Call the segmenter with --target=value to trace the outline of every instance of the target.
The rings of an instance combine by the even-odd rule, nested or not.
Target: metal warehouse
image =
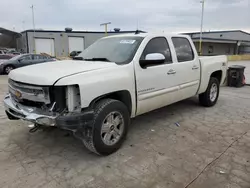
[[[246,32],[239,30],[233,30],[231,31],[219,31],[203,32],[202,35],[202,50],[201,54],[204,55],[227,55],[246,54],[250,54],[250,34]],[[184,33],[190,35],[196,47],[197,51],[199,51],[200,32],[196,32],[194,33]]]
[[[67,27],[64,31],[42,30],[27,30],[17,34],[12,38],[13,43],[12,48],[16,47],[18,51],[25,53],[46,53],[52,56],[61,57],[69,56],[72,51],[82,51],[99,39],[106,36],[106,32],[84,31],[73,31]],[[201,55],[209,56],[216,55],[229,55],[246,54],[250,54],[250,34],[246,32],[239,30],[231,30],[227,31],[218,31],[202,32],[202,50]],[[183,33],[189,35],[190,35],[196,47],[197,51],[199,51],[200,32],[194,32],[192,33]],[[111,31],[107,33],[107,35],[114,35],[128,33],[135,33],[135,31],[121,31],[117,28],[115,31]],[[0,42],[7,39],[6,37],[2,39],[0,37]]]
[[[65,31],[61,31],[39,30],[28,30],[21,32],[21,37],[17,39],[17,50],[26,53],[46,53],[52,56],[61,57],[68,56],[73,51],[82,51],[92,44],[97,40],[107,35],[114,35],[128,33],[135,33],[135,31],[121,31],[118,29],[107,33],[103,32],[79,31],[73,31],[70,29],[65,29]]]

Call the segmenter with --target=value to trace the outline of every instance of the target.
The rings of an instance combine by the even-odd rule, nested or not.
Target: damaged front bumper
[[[6,113],[9,119],[20,119],[31,122],[35,124],[47,126],[55,126],[63,129],[72,130],[72,131],[84,128],[92,125],[94,116],[94,112],[92,110],[83,112],[75,113],[70,113],[61,115],[61,114],[49,111],[45,111],[41,109],[33,107],[24,106],[24,105],[18,103],[11,98],[11,95],[8,94],[4,99],[4,104]]]

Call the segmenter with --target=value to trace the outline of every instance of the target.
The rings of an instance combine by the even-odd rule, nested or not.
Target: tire
[[[220,88],[220,84],[217,78],[211,77],[207,88],[205,92],[199,95],[199,101],[201,105],[207,107],[211,107],[215,105],[218,99],[219,95]],[[213,88],[214,90],[216,87],[217,91],[212,94],[212,89],[214,92]]]
[[[124,141],[127,134],[128,128],[130,121],[130,116],[127,108],[124,103],[117,100],[109,99],[103,99],[96,104],[94,110],[94,116],[93,127],[91,133],[87,137],[83,138],[83,142],[86,147],[91,151],[99,155],[108,155],[113,153],[119,149]],[[108,123],[112,116],[114,121],[119,119],[120,125],[114,126],[119,123],[115,123],[113,128],[113,125]],[[105,143],[108,139],[109,137],[111,140],[109,144]],[[108,131],[104,130],[108,128]],[[119,130],[117,127],[119,126]],[[109,135],[114,134],[111,136]]]
[[[11,65],[7,65],[4,69],[4,73],[8,75],[10,71],[14,69],[15,68]]]

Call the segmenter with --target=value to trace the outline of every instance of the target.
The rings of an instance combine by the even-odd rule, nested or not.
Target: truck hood
[[[39,85],[53,85],[55,82],[64,77],[81,73],[86,72],[117,66],[115,63],[107,62],[93,61],[95,62],[89,61],[81,61],[69,60],[66,60],[62,61],[58,61],[50,62],[34,65],[32,65],[21,68],[16,69],[11,71],[9,75],[9,78],[16,81],[30,84]]]

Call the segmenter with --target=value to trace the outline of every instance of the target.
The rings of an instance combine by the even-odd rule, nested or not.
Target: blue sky
[[[100,27],[100,23],[107,22],[112,22],[108,29],[119,28],[122,30],[135,30],[138,21],[139,29],[150,31],[180,32],[199,31],[200,24],[201,8],[200,0],[14,0],[10,1],[2,1],[0,9],[1,14],[0,19],[0,27],[21,31],[25,29],[32,29],[31,5],[34,4],[35,10],[35,21],[36,29],[41,29],[64,30],[65,27],[71,27],[75,30],[103,30],[103,27]],[[239,29],[250,32],[250,0],[205,0],[204,31],[214,30]]]

